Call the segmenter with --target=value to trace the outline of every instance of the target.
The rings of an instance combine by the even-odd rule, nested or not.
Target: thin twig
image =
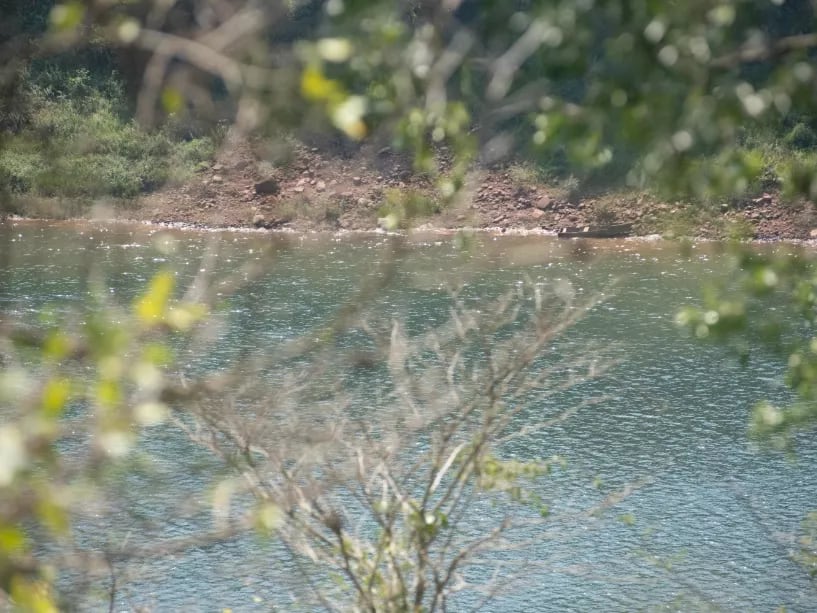
[[[773,42],[764,44],[752,43],[745,45],[736,51],[723,55],[712,60],[709,64],[715,68],[733,68],[743,63],[758,62],[785,55],[791,52],[807,50],[817,47],[817,33],[808,33],[784,37]]]

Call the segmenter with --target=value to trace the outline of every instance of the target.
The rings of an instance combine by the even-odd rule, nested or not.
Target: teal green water
[[[643,610],[667,604],[667,610],[716,609],[770,611],[782,605],[791,611],[817,611],[817,590],[803,569],[790,560],[802,517],[817,506],[817,443],[811,435],[800,437],[796,461],[752,448],[746,437],[749,410],[758,397],[783,401],[789,396],[780,381],[780,364],[759,351],[743,369],[723,349],[685,341],[671,322],[677,307],[698,301],[702,284],[728,274],[717,245],[697,245],[686,255],[675,244],[659,242],[563,242],[545,238],[478,238],[469,257],[448,237],[414,243],[400,262],[393,282],[377,296],[379,313],[403,318],[415,331],[445,320],[450,302],[447,287],[463,283],[463,294],[473,300],[498,293],[525,278],[545,286],[570,287],[579,297],[602,291],[607,297],[559,344],[560,352],[575,348],[611,356],[617,364],[606,377],[584,383],[532,409],[532,415],[571,405],[591,396],[605,400],[508,450],[518,457],[565,455],[568,468],[544,487],[556,510],[578,509],[596,496],[590,485],[597,477],[609,488],[643,480],[649,481],[607,516],[562,524],[534,540],[524,578],[485,607],[488,611]],[[321,323],[370,273],[385,255],[388,237],[272,237],[262,234],[172,232],[179,249],[172,255],[162,255],[152,247],[158,230],[123,226],[17,224],[0,225],[0,310],[29,318],[45,308],[82,311],[90,291],[89,279],[104,278],[112,301],[128,304],[160,265],[173,264],[184,283],[203,266],[211,266],[215,275],[230,273],[274,243],[275,257],[264,262],[266,273],[224,304],[218,341],[206,353],[182,352],[183,367],[192,372],[217,368],[244,354],[263,350]],[[213,545],[160,561],[122,589],[121,608],[147,605],[159,610],[268,610],[272,602],[287,611],[296,572],[273,546],[234,542]],[[214,465],[170,431],[144,442],[155,458],[154,482],[132,475],[123,489],[123,518],[132,510],[156,520],[181,497],[207,498],[200,486]],[[152,528],[151,538],[192,533],[205,518],[193,516]],[[86,539],[101,546],[106,528],[89,522]],[[632,512],[636,523],[627,525],[615,517]],[[201,264],[209,248],[218,252],[211,264]],[[171,492],[155,487],[157,477]],[[466,610],[467,598],[453,610]],[[489,517],[496,509],[479,509]]]

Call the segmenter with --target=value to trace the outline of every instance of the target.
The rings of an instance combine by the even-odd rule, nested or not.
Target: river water
[[[795,457],[753,447],[746,435],[752,403],[761,398],[785,403],[789,394],[781,382],[782,366],[772,356],[757,351],[743,368],[725,349],[684,339],[672,322],[677,307],[699,302],[702,286],[728,275],[727,258],[715,244],[698,244],[685,251],[673,243],[641,241],[572,242],[542,237],[481,237],[464,246],[452,237],[428,237],[407,246],[391,284],[377,293],[378,309],[418,330],[446,319],[450,288],[458,284],[471,299],[497,294],[524,279],[581,297],[600,292],[605,298],[561,342],[611,357],[616,364],[606,376],[580,385],[549,401],[566,407],[595,396],[604,400],[510,450],[517,458],[564,455],[567,467],[546,486],[559,509],[580,508],[592,495],[594,482],[611,491],[631,482],[644,484],[602,518],[586,518],[532,545],[526,577],[485,607],[489,611],[776,610],[817,611],[817,590],[805,571],[791,559],[804,515],[817,507],[817,440],[800,436]],[[0,310],[31,320],[44,309],[82,313],[91,292],[103,284],[112,302],[128,305],[158,268],[172,265],[184,286],[204,266],[218,278],[257,258],[266,272],[220,306],[219,340],[205,353],[183,354],[190,372],[217,368],[242,355],[258,351],[317,326],[343,302],[389,252],[389,237],[274,236],[252,233],[198,233],[113,225],[8,223],[0,227]],[[121,589],[117,605],[122,609],[144,605],[159,610],[293,610],[293,588],[281,576],[297,572],[262,542],[232,542],[204,547],[156,562]],[[164,509],[182,497],[208,499],[202,485],[217,465],[173,433],[159,431],[144,443],[155,465],[151,482],[129,475],[124,498],[159,523]],[[168,536],[186,535],[200,521],[193,514],[156,530]],[[175,245],[174,251],[156,249],[157,243]],[[93,595],[81,607],[94,609]],[[104,527],[89,528],[99,539]]]

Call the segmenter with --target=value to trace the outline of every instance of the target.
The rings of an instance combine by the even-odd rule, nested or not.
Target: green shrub
[[[36,154],[25,152],[22,148],[19,150],[4,152],[0,157],[0,182],[12,193],[25,193],[31,190],[34,181],[34,177],[37,173],[40,160]]]
[[[817,135],[813,129],[807,124],[800,122],[795,125],[784,137],[784,143],[789,146],[796,149],[811,149],[817,146]]]
[[[177,128],[170,124],[151,131],[142,130],[124,111],[126,107],[120,83],[113,77],[98,84],[85,69],[66,74],[53,67],[46,67],[26,83],[28,97],[31,105],[30,119],[23,130],[6,138],[0,151],[0,178],[11,193],[51,197],[94,198],[105,196],[132,198],[143,192],[157,189],[168,181],[182,181],[190,177],[201,163],[212,158],[215,152],[217,134],[180,139]]]
[[[216,153],[217,142],[221,139],[217,136],[206,136],[190,140],[173,143],[172,151],[173,165],[169,180],[179,182],[189,179],[207,161],[213,159]]]

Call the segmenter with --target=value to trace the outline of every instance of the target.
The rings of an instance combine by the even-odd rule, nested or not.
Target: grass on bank
[[[86,70],[80,69],[68,74],[55,74],[49,71],[25,78],[15,104],[17,111],[10,130],[7,111],[5,130],[0,134],[0,184],[12,206],[30,199],[56,198],[87,202],[100,198],[130,199],[170,182],[182,182],[190,178],[198,166],[214,157],[219,134],[194,134],[172,117],[157,130],[145,131],[130,116],[120,82],[113,76],[101,83]]]

